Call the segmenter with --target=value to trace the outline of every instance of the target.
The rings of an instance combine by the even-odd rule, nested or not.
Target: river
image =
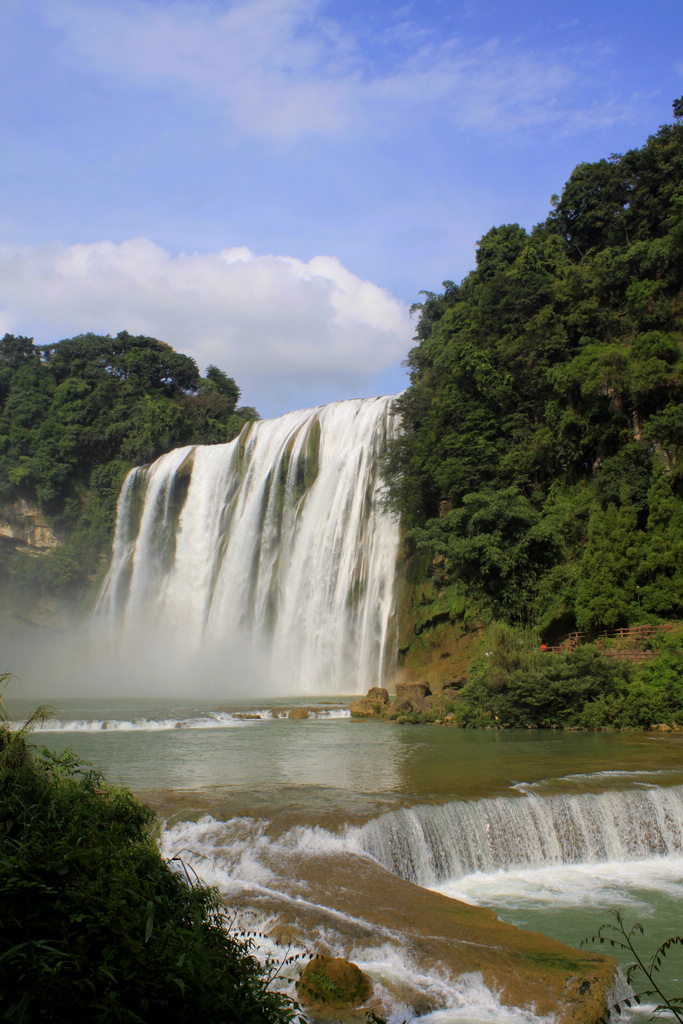
[[[683,736],[678,734],[521,731],[474,731],[351,720],[347,698],[328,699],[239,700],[226,703],[171,700],[61,700],[36,739],[55,749],[71,748],[103,770],[110,782],[124,784],[156,808],[165,823],[160,841],[165,856],[181,855],[205,880],[220,887],[242,926],[272,935],[260,945],[271,952],[277,927],[295,952],[319,947],[354,959],[369,974],[393,1022],[416,1016],[424,1022],[479,1024],[507,1020],[519,1024],[540,1019],[531,1013],[504,1008],[475,975],[456,982],[434,958],[421,957],[419,945],[405,941],[394,918],[382,913],[383,902],[400,903],[407,881],[494,910],[503,920],[578,946],[620,907],[628,921],[644,923],[646,949],[680,931],[683,892]],[[667,985],[683,987],[679,953],[668,964]],[[29,708],[9,699],[9,713],[19,721]],[[308,709],[307,720],[284,717],[296,705]]]

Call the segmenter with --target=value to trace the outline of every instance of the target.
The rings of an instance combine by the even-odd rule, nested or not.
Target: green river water
[[[629,921],[643,921],[646,947],[683,930],[683,736],[678,734],[515,731],[473,731],[350,720],[347,700],[306,702],[310,718],[294,721],[282,715],[302,701],[243,701],[226,704],[155,700],[56,701],[55,718],[42,729],[39,740],[55,750],[69,747],[155,806],[166,823],[161,845],[166,854],[182,853],[209,882],[221,885],[229,904],[253,890],[286,896],[288,871],[305,879],[307,858],[344,853],[350,857],[373,856],[396,873],[459,899],[492,907],[502,919],[576,945],[620,907]],[[534,1021],[534,1014],[505,1009],[475,981],[459,992],[445,979],[416,968],[406,952],[377,942],[372,948],[359,948],[358,959],[382,991],[395,1021],[415,1014],[396,994],[395,979],[414,973],[413,986],[430,992],[438,1009],[422,1019],[438,1022]],[[666,985],[683,987],[681,958],[676,952],[667,968]],[[30,708],[9,700],[9,713],[18,721]],[[334,949],[334,935],[321,923],[327,945]]]

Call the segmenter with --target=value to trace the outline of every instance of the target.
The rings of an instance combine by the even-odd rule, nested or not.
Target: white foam
[[[497,992],[487,989],[478,973],[454,978],[437,964],[426,967],[412,958],[402,933],[332,907],[320,906],[308,899],[303,884],[308,859],[347,854],[367,856],[368,831],[385,828],[388,817],[392,822],[391,835],[398,835],[393,826],[405,819],[394,815],[382,815],[367,825],[333,832],[320,826],[297,826],[273,838],[267,820],[245,817],[224,822],[207,815],[196,822],[180,822],[162,833],[161,844],[165,856],[181,855],[206,882],[217,886],[231,903],[247,895],[270,897],[294,914],[303,909],[315,921],[306,937],[307,944],[353,960],[368,974],[391,1024],[415,1017],[415,1007],[410,1005],[411,990],[439,1009],[417,1018],[425,1024],[539,1024],[543,1020],[532,1008],[524,1010],[502,1006]],[[435,890],[466,902],[494,906],[511,919],[518,910],[520,915],[577,910],[579,922],[583,911],[608,910],[620,905],[633,917],[648,918],[662,896],[674,910],[682,901],[683,849],[656,856],[631,856],[625,847],[625,859],[582,862],[553,860],[558,851],[546,843],[546,862],[510,865],[504,870],[476,871],[431,886]],[[640,831],[668,828],[675,841],[681,792],[663,788],[655,793],[638,789],[636,802],[622,802],[623,793],[610,793],[607,804],[593,793],[558,804],[554,797],[499,798],[495,819],[502,828],[510,812],[532,800],[535,821],[546,824],[574,811],[584,835],[586,808],[603,811],[608,807],[639,816],[630,825]],[[454,821],[432,813],[440,808],[421,807],[418,819],[424,827],[421,842],[435,841],[435,826]],[[349,925],[357,935],[364,933],[372,945],[358,941],[354,949],[348,947]],[[275,919],[256,913],[254,927],[266,931]],[[257,936],[261,956],[273,955],[274,943]],[[282,984],[293,994],[293,974],[284,972]],[[489,825],[492,800],[479,801]],[[636,1021],[639,1015],[624,1013],[624,1019]],[[291,886],[299,884],[301,892],[292,895]],[[297,884],[298,866],[303,877]],[[425,1006],[415,996],[417,1008]]]
[[[389,1024],[397,1024],[411,1018],[435,1024],[537,1024],[544,1020],[530,1010],[520,1010],[503,1006],[497,995],[485,986],[480,974],[467,974],[455,979],[437,965],[429,971],[418,965],[406,947],[401,933],[331,907],[322,907],[301,895],[293,896],[280,890],[277,877],[263,864],[263,858],[277,853],[304,856],[339,852],[347,846],[346,839],[321,828],[294,828],[275,841],[267,836],[268,821],[245,817],[222,822],[207,814],[196,822],[181,822],[163,831],[160,843],[164,857],[179,857],[207,883],[218,887],[230,903],[246,890],[251,895],[273,896],[279,905],[313,912],[319,922],[305,938],[310,947],[328,949],[353,961],[370,977],[374,989],[373,996],[380,999]],[[238,916],[237,925],[250,931],[260,960],[282,956],[282,950],[266,934],[276,919],[257,910]],[[374,945],[359,945],[351,950],[339,940],[335,926],[350,926],[362,930],[375,939]],[[396,993],[410,990],[420,994],[420,999],[441,1008],[417,1019],[413,1005],[397,998]],[[294,984],[299,964],[282,970],[279,987],[294,997]],[[300,955],[305,962],[310,952],[302,945],[295,942],[286,955]]]
[[[355,841],[381,864],[399,876],[429,887],[479,872],[489,874],[499,871],[538,869],[551,865],[640,861],[653,856],[683,855],[683,786],[589,793],[559,794],[488,798],[475,801],[455,801],[442,805],[418,805],[382,815],[355,831]]]
[[[404,946],[394,943],[387,943],[371,948],[359,947],[351,951],[349,958],[368,974],[375,987],[375,993],[389,1010],[389,1021],[398,1023],[415,1016],[415,1009],[409,1004],[398,1002],[393,993],[407,986],[420,993],[422,1000],[440,1008],[415,1018],[431,1024],[496,1024],[503,1021],[512,1024],[538,1024],[549,1019],[536,1015],[534,1011],[504,1006],[496,993],[486,986],[480,973],[476,972],[462,974],[456,978],[437,968],[426,971],[419,966]]]
[[[533,869],[516,869],[489,873],[478,872],[430,887],[452,898],[475,904],[513,909],[538,909],[560,907],[602,907],[609,910],[619,906],[632,908],[638,914],[648,912],[650,904],[644,897],[648,894],[663,894],[674,900],[683,900],[683,856],[668,856],[625,862],[550,865]]]
[[[245,883],[267,886],[273,877],[272,871],[263,863],[261,856],[270,850],[272,844],[265,834],[268,822],[245,817],[223,822],[207,814],[196,822],[184,821],[163,830],[160,839],[160,847],[163,856],[168,859],[179,857],[194,868],[207,884],[216,886],[225,891],[232,891]]]
[[[601,784],[615,782],[619,783],[633,781],[639,784],[654,786],[671,779],[679,779],[683,774],[683,769],[641,769],[627,770],[605,770],[583,773],[576,773],[554,777],[548,777],[532,782],[521,781],[512,784],[510,788],[524,795],[530,795],[545,791],[550,787],[556,788],[560,783],[566,789],[568,783],[582,788],[593,783]]]
[[[289,717],[289,709],[278,713],[273,708],[255,708],[231,712],[209,712],[205,714],[158,718],[141,716],[134,718],[78,718],[70,719],[48,718],[43,723],[38,722],[31,726],[31,732],[52,733],[149,732],[159,732],[175,730],[229,729],[255,725],[261,722],[273,722]],[[309,719],[320,721],[337,720],[351,717],[349,708],[313,709],[307,708]],[[20,721],[11,721],[8,726],[13,730],[20,730],[24,723]]]
[[[394,612],[394,576],[399,537],[398,518],[385,511],[378,457],[400,428],[391,397],[342,401],[251,424],[230,444],[187,448],[163,456],[150,466],[134,470],[125,481],[118,507],[114,554],[97,609],[111,624],[114,651],[142,652],[162,641],[174,660],[215,663],[216,685],[231,693],[243,692],[245,669],[236,665],[233,651],[248,649],[257,658],[250,670],[250,683],[265,693],[347,693],[350,679],[358,693],[381,681],[392,665],[389,648]]]
[[[180,729],[214,729],[237,728],[254,724],[253,720],[245,719],[228,714],[217,714],[204,717],[184,718],[149,719],[142,717],[134,719],[118,719],[114,718],[98,719],[76,719],[70,720],[50,719],[32,726],[32,732],[54,733],[71,732],[156,732]],[[23,723],[13,722],[9,724],[11,729],[20,729]]]

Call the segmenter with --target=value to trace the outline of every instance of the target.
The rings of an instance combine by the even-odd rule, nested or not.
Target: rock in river
[[[365,1003],[372,993],[372,987],[370,981],[357,965],[343,958],[334,958],[321,953],[314,957],[303,969],[296,987],[298,998],[310,1008],[350,1009],[358,1007]]]

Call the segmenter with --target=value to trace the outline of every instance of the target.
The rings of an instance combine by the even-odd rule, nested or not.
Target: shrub
[[[138,1022],[240,1022],[244,1024],[285,1024],[297,1017],[295,1003],[268,989],[268,978],[252,954],[252,943],[228,933],[226,912],[218,891],[191,880],[186,870],[174,870],[161,858],[154,839],[155,814],[124,789],[105,785],[101,774],[68,752],[60,755],[30,749],[23,732],[13,733],[0,724],[0,901],[4,912],[0,940],[0,1017],[5,1021]]]

